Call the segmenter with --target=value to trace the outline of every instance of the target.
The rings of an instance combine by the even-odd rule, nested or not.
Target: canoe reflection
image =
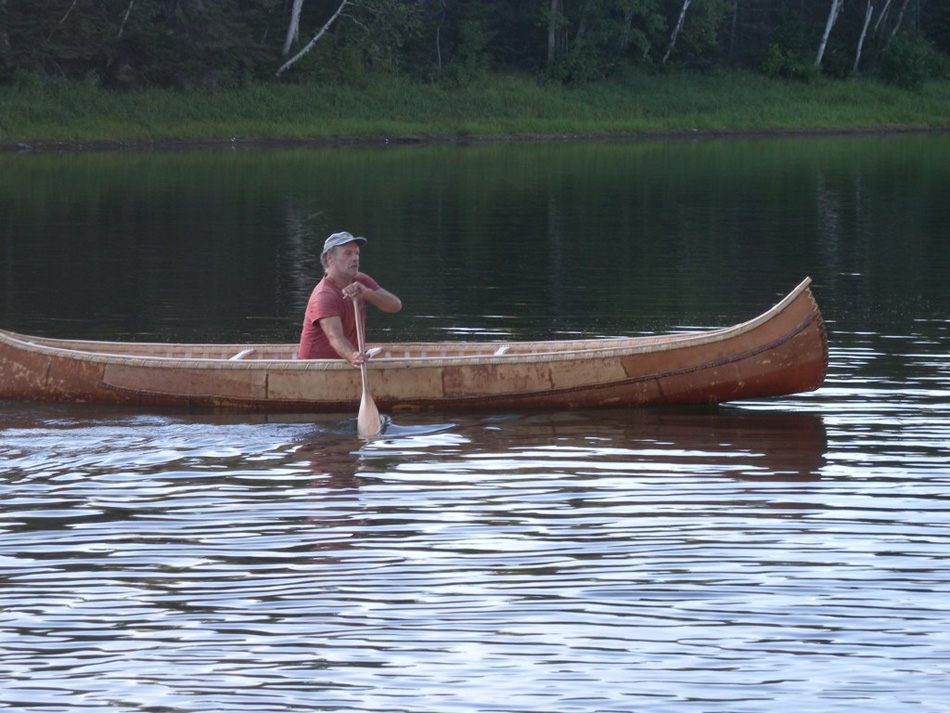
[[[358,473],[363,469],[365,458],[358,452],[358,443],[352,435],[322,434],[316,437],[311,437],[297,447],[294,455],[297,460],[307,461],[316,478],[313,485],[335,490],[357,489],[359,485]]]
[[[718,407],[709,409],[635,409],[611,411],[565,412],[532,415],[497,423],[493,429],[463,429],[472,439],[466,450],[488,452],[509,448],[515,440],[527,447],[542,447],[546,444],[562,449],[583,449],[584,457],[620,463],[633,461],[650,464],[649,471],[714,472],[737,477],[804,480],[817,479],[825,462],[827,439],[823,420],[816,414]]]
[[[721,407],[716,408],[585,410],[502,415],[471,416],[433,425],[430,415],[400,415],[377,441],[362,442],[351,429],[323,431],[312,434],[297,448],[297,457],[308,460],[321,485],[332,487],[357,487],[360,478],[379,476],[388,470],[450,462],[454,472],[483,469],[487,459],[511,458],[516,453],[521,471],[533,460],[533,467],[542,469],[560,453],[582,471],[587,465],[627,472],[711,473],[748,479],[807,480],[819,478],[828,445],[824,423],[817,414]]]

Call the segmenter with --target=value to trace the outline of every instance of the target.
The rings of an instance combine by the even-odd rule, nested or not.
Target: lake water
[[[358,440],[352,414],[271,417],[0,401],[0,710],[93,711],[623,712],[938,711],[950,700],[950,294],[950,135],[612,143],[515,144],[0,156],[0,327],[49,336],[185,341],[296,340],[305,300],[319,275],[319,244],[334,229],[368,235],[362,267],[404,299],[401,315],[370,314],[370,340],[524,338],[653,333],[732,324],[760,313],[808,274],[827,323],[831,358],[826,384],[814,393],[710,408],[395,415],[381,439]]]

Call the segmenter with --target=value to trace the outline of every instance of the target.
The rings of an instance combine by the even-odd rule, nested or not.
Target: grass
[[[528,78],[496,77],[456,89],[389,78],[352,87],[255,83],[213,92],[153,88],[129,93],[113,93],[90,83],[32,81],[0,89],[0,143],[186,141],[227,140],[320,140],[374,138],[416,138],[453,139],[461,137],[597,135],[700,131],[796,131],[950,127],[950,81],[932,81],[917,92],[862,79],[789,82],[747,73],[688,74],[675,72],[656,75],[633,73],[621,79],[579,87],[540,84]]]

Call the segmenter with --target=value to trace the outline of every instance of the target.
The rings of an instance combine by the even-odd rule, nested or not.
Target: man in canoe
[[[354,345],[358,344],[355,312],[351,300],[359,300],[361,316],[365,323],[365,306],[367,302],[386,312],[394,313],[401,310],[402,304],[399,298],[384,289],[371,277],[359,271],[360,247],[368,241],[363,237],[355,237],[348,232],[337,232],[326,239],[321,257],[325,275],[312,292],[306,309],[298,353],[298,359],[314,359],[341,358],[358,368],[366,356]]]

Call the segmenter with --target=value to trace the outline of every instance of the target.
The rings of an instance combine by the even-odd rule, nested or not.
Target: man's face
[[[333,249],[329,254],[329,262],[339,275],[354,278],[359,269],[359,261],[360,247],[358,243],[354,241]]]

